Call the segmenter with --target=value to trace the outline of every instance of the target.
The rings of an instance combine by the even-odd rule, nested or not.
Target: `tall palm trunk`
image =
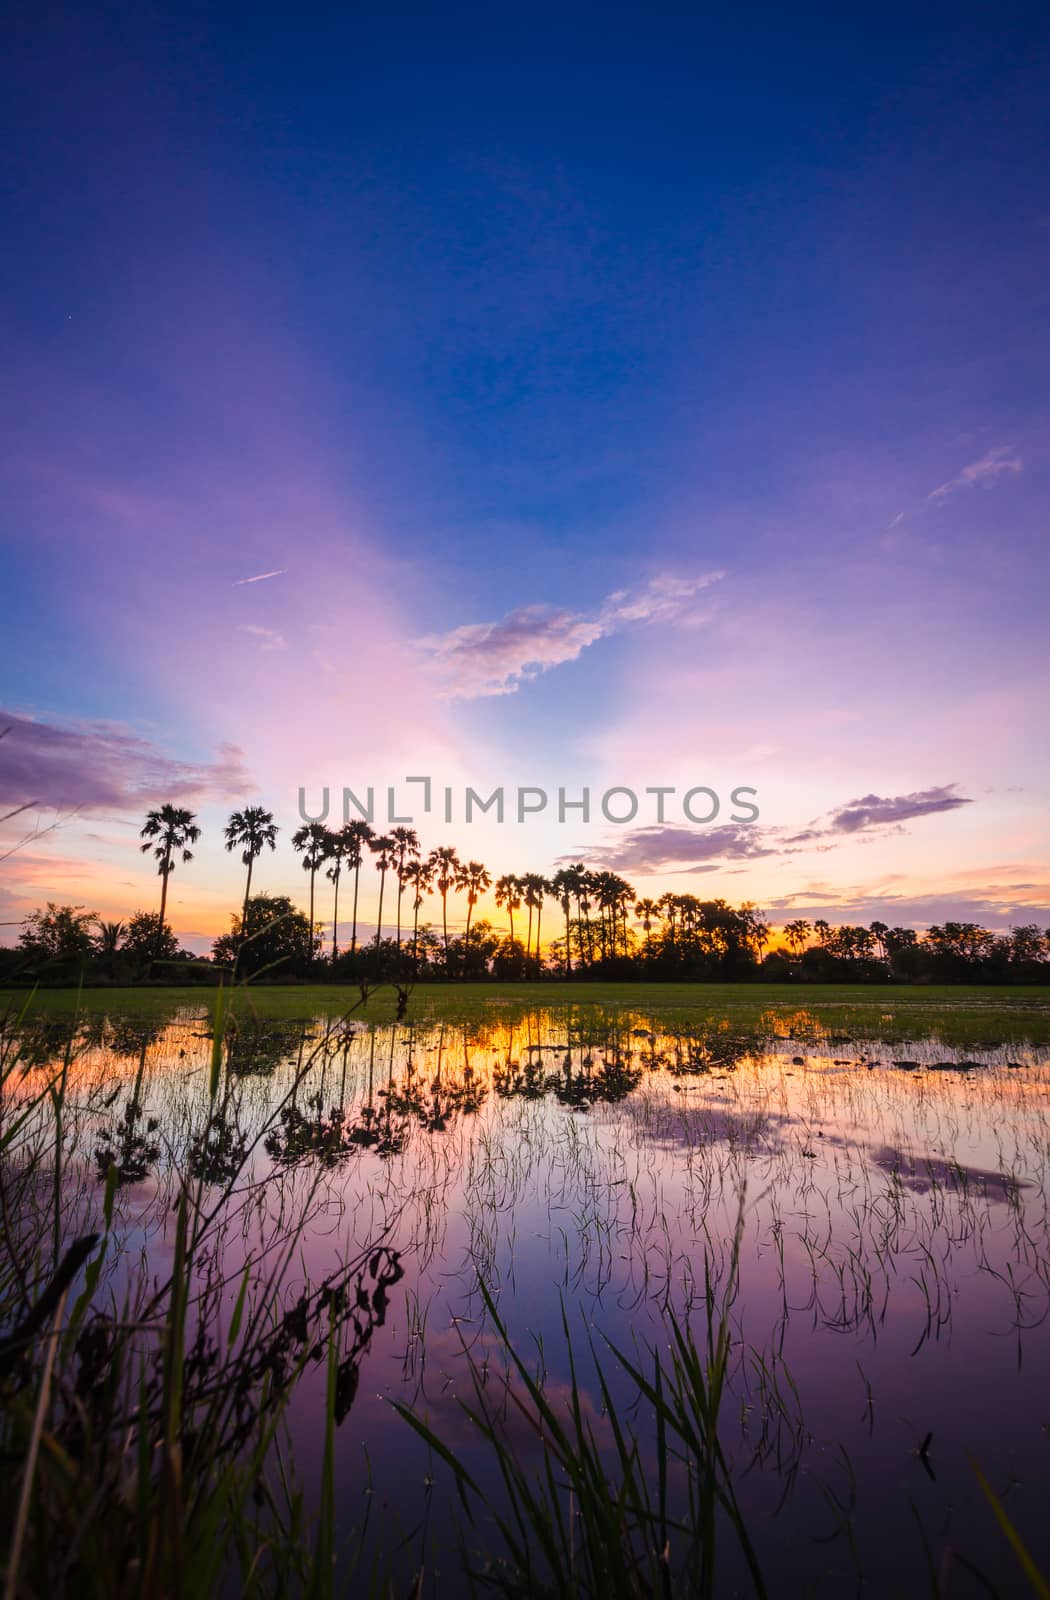
[[[528,918],[527,935],[525,951],[526,960],[528,960],[531,948],[532,934],[532,930],[533,908],[531,904],[528,907]]]
[[[418,920],[419,906],[420,902],[418,896],[415,895],[413,905],[413,928],[412,951],[413,973],[418,975]]]
[[[380,873],[380,892],[377,921],[376,944],[376,958],[378,967],[381,935],[385,878],[387,869],[383,868]]]
[[[234,965],[235,971],[237,962],[246,938],[248,906],[249,904],[254,858],[250,857],[248,863],[245,895],[243,903],[240,936]]]
[[[442,908],[443,936],[445,960],[446,974],[448,973],[450,964],[448,931],[447,918],[447,889],[442,891]]]
[[[312,868],[309,877],[310,888],[309,897],[309,925],[307,933],[307,946],[306,953],[308,962],[313,959],[314,943],[315,897],[315,880],[316,868]]]
[[[168,883],[171,867],[170,850],[165,857],[161,872],[162,880],[162,891],[157,931],[154,943],[154,959],[159,953],[165,925],[166,903],[168,891]]]
[[[340,875],[337,871],[333,879],[334,891],[332,948],[332,960],[333,966],[337,959],[337,941],[338,919],[339,887]]]
[[[401,943],[401,918],[402,900],[404,887],[400,872],[398,874],[398,887],[396,921],[396,941],[399,951]]]
[[[565,948],[566,954],[566,976],[570,977],[572,972],[571,959],[570,926],[570,903],[567,897],[564,903],[564,910],[566,930]]]
[[[358,895],[359,885],[360,861],[358,861],[354,870],[354,892],[352,918],[352,930],[351,953],[356,953],[357,936]]]
[[[536,930],[535,959],[539,961],[541,954],[541,945],[540,938],[542,911],[542,900],[537,907]]]

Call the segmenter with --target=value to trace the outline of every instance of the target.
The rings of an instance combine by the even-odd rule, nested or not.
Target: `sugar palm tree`
[[[396,845],[394,839],[388,835],[369,839],[369,847],[376,858],[376,865],[380,875],[380,887],[376,934],[375,939],[377,962],[379,957],[385,880],[386,873],[394,864],[396,857]]]
[[[413,970],[418,967],[418,914],[425,895],[432,886],[433,868],[431,860],[417,860],[408,862],[405,871],[405,881],[413,886],[413,925],[412,952]]]
[[[169,875],[174,868],[176,855],[185,863],[193,859],[190,846],[199,839],[201,831],[196,824],[195,814],[187,809],[167,804],[148,812],[140,837],[146,841],[140,846],[143,853],[152,851],[158,862],[158,871],[162,878],[162,892],[158,922],[157,947],[164,930]]]
[[[571,927],[571,908],[575,884],[575,869],[562,868],[551,879],[550,887],[551,891],[559,901],[565,920],[565,947],[566,977],[571,976],[572,971],[570,931]]]
[[[643,898],[636,901],[634,907],[634,913],[642,923],[645,939],[646,958],[651,960],[651,931],[653,923],[658,915],[658,907],[656,901],[651,898]]]
[[[366,845],[374,836],[374,831],[365,819],[356,819],[344,825],[341,831],[348,841],[346,856],[347,864],[354,870],[354,891],[353,902],[351,952],[355,952],[357,944],[357,923],[360,868],[363,860],[363,851]]]
[[[537,930],[536,955],[539,954],[538,932],[539,926],[539,914],[542,908],[543,894],[546,884],[542,875],[535,873],[526,873],[521,880],[524,901],[529,910],[528,927],[528,934],[526,946],[526,958],[530,953],[532,946],[533,912],[537,913]]]
[[[675,920],[678,903],[677,897],[672,892],[665,892],[657,902],[658,908],[667,923],[670,945],[673,952],[676,944],[676,924]]]
[[[432,872],[433,881],[442,901],[442,917],[446,972],[449,966],[449,948],[447,914],[447,896],[450,889],[458,886],[462,869],[462,864],[454,847],[450,846],[441,846],[431,851],[428,862]]]
[[[512,874],[505,874],[496,881],[494,895],[496,905],[501,908],[506,907],[509,919],[511,947],[514,943],[514,912],[521,906],[521,882],[518,877]]]
[[[418,859],[420,854],[419,839],[415,830],[407,826],[398,826],[391,829],[390,836],[395,845],[394,862],[398,883],[396,932],[396,941],[399,948],[401,943],[401,908],[408,864]]]
[[[334,893],[332,943],[332,964],[336,962],[338,954],[337,938],[338,934],[338,917],[339,889],[343,866],[347,862],[358,847],[355,838],[348,833],[352,824],[346,824],[343,828],[332,832],[329,856],[331,864],[326,870],[326,875],[333,884]]]
[[[552,891],[552,884],[547,878],[541,875],[536,875],[536,881],[534,888],[537,916],[536,921],[535,960],[540,961],[542,957],[541,932],[542,914],[545,896]]]
[[[314,821],[299,828],[292,836],[292,844],[297,853],[302,853],[302,866],[309,874],[309,928],[307,942],[307,958],[312,957],[314,946],[315,903],[315,882],[316,872],[332,854],[334,835],[324,824]]]
[[[594,874],[587,869],[583,862],[576,864],[570,869],[573,875],[575,897],[577,909],[577,923],[578,951],[586,965],[590,965],[593,960],[593,953],[589,913],[591,901],[590,897],[594,889]]]
[[[797,919],[785,925],[784,931],[787,942],[792,953],[797,956],[803,952],[812,929],[810,923],[804,919]]]
[[[239,949],[246,935],[248,910],[254,863],[266,846],[275,851],[278,828],[271,813],[262,807],[256,806],[232,813],[225,827],[225,849],[230,852],[240,848],[242,862],[247,868],[246,886],[242,911]]]
[[[484,892],[492,883],[491,875],[482,863],[470,860],[462,869],[457,887],[463,888],[467,895],[467,915],[465,935],[465,946],[469,948],[470,928],[473,909]]]

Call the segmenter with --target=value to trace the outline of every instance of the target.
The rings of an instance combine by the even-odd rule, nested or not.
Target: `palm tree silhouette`
[[[481,895],[492,883],[491,875],[482,863],[471,860],[462,870],[457,886],[466,890],[468,906],[465,935],[465,947],[469,952],[469,943],[472,912]]]
[[[390,836],[394,843],[395,851],[394,865],[396,870],[398,882],[396,934],[396,941],[399,948],[401,944],[401,907],[406,877],[406,868],[409,863],[418,859],[420,852],[418,835],[415,830],[407,826],[397,826],[392,828]]]
[[[99,931],[97,949],[101,955],[112,955],[117,953],[120,948],[121,941],[126,931],[126,925],[120,921],[108,922],[98,919],[97,924]]]
[[[333,853],[334,834],[320,822],[314,821],[299,828],[292,836],[292,847],[303,856],[302,866],[309,874],[309,928],[307,944],[307,960],[312,956],[314,944],[315,906],[315,882],[316,872]]]
[[[678,905],[678,898],[672,892],[667,892],[662,895],[657,903],[660,911],[667,922],[668,932],[671,951],[674,952],[676,945],[676,927],[675,918]]]
[[[386,874],[395,861],[396,843],[390,835],[369,839],[369,846],[376,858],[376,865],[380,873],[380,888],[376,935],[375,939],[377,963],[379,958],[385,878]]]
[[[432,850],[428,859],[428,864],[432,872],[434,882],[442,902],[442,918],[446,973],[449,968],[449,948],[447,914],[447,896],[450,888],[458,887],[462,870],[462,864],[454,847],[450,846],[442,846]]]
[[[332,864],[326,869],[326,875],[333,884],[334,890],[332,948],[332,963],[336,963],[338,952],[337,944],[339,888],[343,865],[350,859],[357,846],[355,838],[349,831],[353,824],[346,824],[343,828],[331,834],[331,848],[329,853]]]
[[[346,853],[346,862],[354,871],[354,893],[353,900],[351,953],[356,952],[359,879],[364,847],[374,836],[374,831],[365,819],[356,819],[346,824],[341,832],[349,841]]]
[[[572,974],[570,931],[571,905],[574,892],[575,878],[575,869],[562,868],[555,874],[550,883],[551,892],[558,898],[565,920],[565,947],[566,977]]]
[[[794,955],[799,956],[805,948],[808,937],[812,930],[809,922],[804,919],[797,919],[787,924],[783,930],[790,949]]]
[[[545,897],[552,889],[551,883],[544,875],[537,874],[534,886],[534,893],[536,901],[536,930],[534,959],[539,963],[542,959],[541,932],[542,914]]]
[[[514,943],[514,912],[521,906],[521,881],[514,874],[505,874],[496,881],[494,895],[496,905],[501,908],[506,907],[508,912],[510,931],[510,941],[512,948]]]
[[[266,845],[275,850],[278,831],[272,813],[257,805],[231,814],[225,827],[225,849],[231,852],[240,847],[242,863],[247,866],[247,877],[242,912],[238,954],[246,936],[248,911],[254,863]]]
[[[526,958],[532,949],[533,911],[537,912],[536,925],[537,935],[534,955],[539,956],[539,921],[542,908],[544,890],[547,886],[546,881],[539,873],[526,873],[521,880],[525,903],[529,909],[528,934],[526,945]]]
[[[140,847],[143,853],[152,851],[158,862],[158,871],[162,878],[162,891],[155,948],[159,948],[164,928],[169,876],[174,867],[176,855],[180,855],[184,864],[193,859],[189,846],[199,839],[202,830],[196,825],[195,814],[187,809],[165,804],[158,809],[150,810],[139,836],[146,841]]]
[[[413,925],[412,952],[413,970],[418,968],[418,914],[425,894],[429,891],[432,882],[433,868],[431,860],[418,860],[408,862],[405,871],[405,881],[413,886]]]
[[[656,901],[650,898],[643,898],[636,901],[634,907],[634,913],[641,920],[645,937],[646,960],[651,959],[651,931],[653,923],[658,915],[658,907]]]

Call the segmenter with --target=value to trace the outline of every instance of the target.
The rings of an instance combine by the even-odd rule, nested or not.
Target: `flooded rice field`
[[[49,1502],[47,1449],[34,1473],[51,1550],[19,1552],[25,1580],[73,1590],[89,1560],[142,1582],[176,1557],[143,1537],[127,1505],[144,1492],[156,1514],[178,1459],[182,1560],[216,1591],[390,1594],[1017,1595],[1050,1569],[1044,1487],[1050,1462],[1050,1049],[1017,1043],[952,1048],[935,1036],[901,1041],[831,1034],[803,1012],[780,1018],[776,1034],[737,1035],[727,1023],[670,1030],[639,1010],[596,1022],[565,1006],[493,1023],[225,1023],[217,1033],[196,1012],[148,1023],[115,1017],[9,1025],[5,1043],[1,1392],[30,1419],[40,1395],[39,1340],[52,1329],[46,1436],[125,1506],[129,1530],[86,1533],[72,1510]],[[209,1568],[193,1497],[223,1508]],[[32,1307],[48,1282],[62,1289],[33,1321]]]

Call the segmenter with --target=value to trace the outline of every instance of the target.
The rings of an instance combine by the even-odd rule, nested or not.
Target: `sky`
[[[117,917],[156,905],[159,884],[137,838],[146,809],[169,800],[196,810],[204,832],[194,861],[174,873],[168,913],[184,944],[201,950],[230,923],[243,869],[221,846],[224,817],[243,804],[266,804],[281,825],[280,849],[257,868],[257,887],[305,900],[306,880],[289,845],[302,788],[314,814],[327,785],[335,822],[345,785],[413,817],[425,847],[450,842],[498,872],[549,870],[563,857],[615,867],[640,888],[756,902],[772,920],[1049,922],[1047,562],[1050,471],[1050,18],[1043,4],[1003,4],[779,7],[386,8],[50,7],[17,10],[4,50],[0,449],[3,594],[0,772],[0,823],[0,940],[13,943],[26,912],[50,899]],[[506,792],[506,818],[464,816],[466,789]],[[606,822],[599,801],[614,786],[639,794],[633,821]],[[719,797],[710,822],[689,821],[681,798],[696,787]],[[516,821],[517,789],[544,789],[546,810]],[[735,788],[755,790],[758,818],[736,822]],[[408,775],[432,777],[432,812],[424,813]],[[589,790],[591,814],[557,809]]]

